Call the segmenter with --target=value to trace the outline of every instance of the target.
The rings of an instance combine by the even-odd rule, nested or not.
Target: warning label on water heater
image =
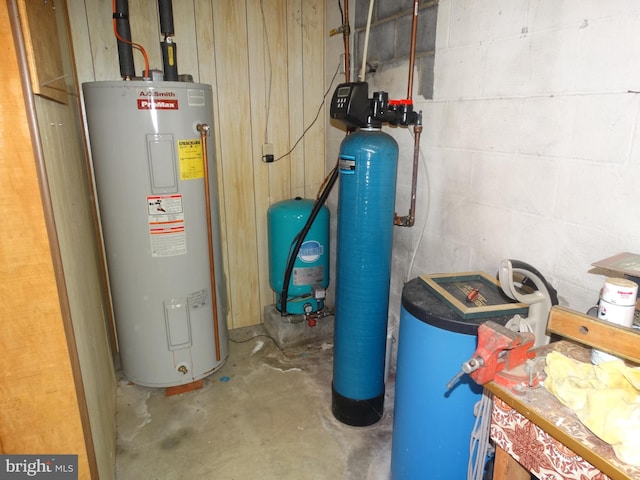
[[[188,180],[204,178],[204,169],[202,155],[202,147],[200,139],[191,139],[189,140],[178,140],[178,154],[181,180]]]
[[[182,255],[187,254],[186,236],[185,229],[183,205],[183,199],[181,194],[176,194],[172,195],[165,195],[147,196],[147,206],[149,233],[151,245],[151,251],[152,257],[162,257]]]

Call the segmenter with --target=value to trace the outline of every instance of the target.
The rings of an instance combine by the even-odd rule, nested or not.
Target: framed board
[[[448,305],[461,317],[465,319],[524,313],[528,312],[528,304],[515,302],[506,296],[501,289],[497,280],[484,272],[465,272],[461,273],[451,273],[422,275],[421,278],[432,292]]]

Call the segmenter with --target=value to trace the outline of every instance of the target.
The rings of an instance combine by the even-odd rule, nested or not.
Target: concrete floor
[[[132,385],[123,378],[119,381],[117,425],[118,431],[117,480],[145,479],[264,480],[389,480],[394,386],[392,377],[386,385],[385,412],[381,421],[371,427],[351,427],[338,422],[331,413],[332,345],[330,341],[317,341],[281,350],[260,325],[230,331],[230,357],[221,369],[206,379],[202,390],[166,397],[164,390]]]

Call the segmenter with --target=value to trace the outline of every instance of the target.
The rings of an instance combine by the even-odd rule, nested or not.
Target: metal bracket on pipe
[[[396,214],[398,213],[394,214],[394,226],[410,227],[414,226],[415,222],[415,218],[410,212],[409,215],[403,216],[399,216]]]
[[[334,29],[330,30],[329,34],[330,36],[334,36],[338,34],[342,34],[349,35],[350,33],[350,25],[345,23],[339,27]]]

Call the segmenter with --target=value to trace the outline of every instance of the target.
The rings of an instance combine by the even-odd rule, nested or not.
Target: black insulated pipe
[[[133,57],[133,49],[131,43],[123,42],[118,39],[117,44],[121,77],[124,79],[130,79],[135,77],[135,69]],[[120,37],[129,42],[131,42],[131,31],[129,21],[128,0],[116,0],[116,7],[112,17],[115,19],[117,32]]]
[[[178,81],[179,79],[177,64],[177,47],[170,37],[174,35],[174,24],[173,17],[172,0],[158,0],[158,4],[160,21],[160,28],[161,32],[164,36],[164,40],[160,42],[162,50],[164,81]]]
[[[160,21],[160,25],[161,33],[165,36],[173,36],[174,34],[173,12],[172,5],[172,0],[159,0],[158,3]]]

